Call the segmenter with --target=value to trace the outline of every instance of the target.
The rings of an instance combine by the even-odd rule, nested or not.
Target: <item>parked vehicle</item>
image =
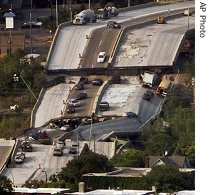
[[[75,147],[70,147],[69,152],[69,154],[77,154],[77,148]]]
[[[87,97],[87,93],[83,92],[79,93],[75,98],[76,100],[80,100],[88,98]]]
[[[165,78],[163,78],[156,90],[156,94],[160,95],[164,97],[166,96],[169,88],[171,84],[171,81],[169,79]]]
[[[63,141],[59,141],[56,143],[56,147],[62,149],[63,150],[65,146],[64,142]]]
[[[23,163],[23,162],[25,158],[25,153],[23,152],[17,152],[14,159],[15,163]]]
[[[89,82],[87,77],[81,77],[79,83],[88,84]]]
[[[87,9],[80,12],[80,13],[76,15],[73,21],[73,24],[84,25],[88,23],[88,22],[92,22],[95,23],[97,19],[97,17],[93,10]]]
[[[126,112],[122,115],[125,116],[129,117],[127,118],[133,117],[137,117],[137,116],[134,112],[128,111],[130,112]]]
[[[79,83],[75,85],[75,89],[78,90],[83,90],[84,88],[84,84],[83,83]]]
[[[25,140],[21,143],[21,147],[22,151],[27,152],[32,152],[33,148],[30,141],[29,140]]]
[[[71,125],[64,125],[61,127],[61,131],[69,131],[73,129]]]
[[[76,142],[72,142],[71,146],[74,147],[79,147],[79,144]]]
[[[101,52],[98,54],[97,61],[99,63],[103,63],[105,60],[106,56],[106,52]]]
[[[33,21],[31,22],[23,23],[22,28],[25,29],[34,28],[38,28],[42,27],[42,22],[37,22]]]
[[[107,102],[100,102],[99,106],[99,110],[102,111],[107,111],[109,108],[109,103]]]
[[[151,88],[155,85],[153,84],[156,84],[157,78],[157,74],[156,74],[152,72],[145,71],[143,76],[141,77],[143,77],[142,84],[143,87]]]
[[[109,28],[116,28],[120,29],[121,27],[122,26],[118,23],[114,21],[108,21],[107,26]]]
[[[109,18],[114,16],[118,16],[119,12],[117,8],[113,6],[114,7],[108,7],[100,8],[98,9],[96,14],[97,16],[97,18],[104,19],[109,19]]]
[[[67,113],[75,113],[76,110],[74,105],[70,105],[68,102],[66,108]]]
[[[147,100],[148,102],[154,95],[155,94],[151,91],[145,91],[145,93],[143,95],[143,99]]]
[[[56,147],[55,149],[54,147],[53,156],[62,156],[63,154],[63,150],[62,149],[58,147],[59,148]]]
[[[103,84],[103,80],[99,78],[94,78],[92,82],[92,85],[97,85],[101,86]]]
[[[71,100],[67,100],[67,102],[70,106],[79,107],[80,107],[80,101],[79,101],[76,99],[69,99]]]

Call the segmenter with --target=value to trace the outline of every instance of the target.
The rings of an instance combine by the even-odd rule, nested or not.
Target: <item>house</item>
[[[179,156],[177,155],[173,156],[169,156],[166,155],[162,156],[148,156],[147,159],[146,164],[146,168],[151,168],[157,165],[173,165],[178,168],[191,168],[190,163],[189,165],[189,160],[184,156]]]

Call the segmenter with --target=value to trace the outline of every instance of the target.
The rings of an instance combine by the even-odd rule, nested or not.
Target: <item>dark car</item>
[[[33,22],[23,23],[22,27],[23,29],[36,28],[40,28],[42,26],[42,22],[35,22],[31,21]]]
[[[95,78],[92,82],[92,85],[97,85],[101,86],[103,84],[103,80],[99,78]]]
[[[107,23],[107,27],[110,28],[116,28],[120,29],[121,27],[122,26],[118,23],[114,21],[110,21]]]
[[[89,82],[87,77],[81,77],[79,83],[88,84]]]
[[[70,147],[69,152],[69,154],[77,154],[77,148],[75,147]]]
[[[102,111],[107,111],[109,108],[109,103],[107,102],[100,102],[99,106],[99,110]]]
[[[124,116],[127,116],[128,118],[133,117],[137,117],[137,115],[133,112],[129,111],[131,112],[125,112]]]
[[[55,148],[53,152],[53,156],[62,156],[63,154],[63,152],[61,148],[59,147],[57,148]]]
[[[70,104],[67,104],[67,105],[66,109],[67,113],[75,113],[76,110],[74,106]]]
[[[83,92],[79,93],[75,98],[77,100],[86,99],[87,97],[87,93]]]
[[[84,88],[84,84],[83,83],[79,83],[75,85],[75,89],[78,90],[83,90]]]
[[[154,95],[155,94],[151,91],[145,91],[145,93],[143,95],[143,99],[147,100],[148,102]]]

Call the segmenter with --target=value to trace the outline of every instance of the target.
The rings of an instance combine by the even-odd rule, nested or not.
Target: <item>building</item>
[[[179,155],[173,156],[169,156],[166,155],[162,156],[149,156],[147,157],[146,168],[151,168],[157,165],[173,165],[178,168],[191,168],[191,167],[188,160],[185,156],[177,156]]]

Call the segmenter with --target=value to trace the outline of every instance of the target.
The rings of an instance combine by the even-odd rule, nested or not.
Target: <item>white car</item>
[[[17,154],[16,154],[14,159],[15,163],[23,163],[23,162],[25,158],[25,153],[23,152],[17,152]]]
[[[106,52],[100,52],[98,56],[97,61],[99,63],[103,63],[105,60],[106,56]]]
[[[71,99],[66,102],[70,103],[68,104],[75,107],[80,107],[80,101],[79,101],[75,99]]]
[[[61,127],[61,131],[68,131],[72,130],[72,126],[68,125],[64,125]]]
[[[65,146],[64,142],[60,141],[59,140],[56,144],[57,149],[58,148],[61,148],[63,150]]]

